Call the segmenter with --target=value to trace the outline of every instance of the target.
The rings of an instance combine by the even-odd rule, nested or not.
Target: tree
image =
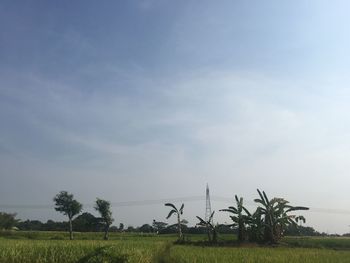
[[[302,210],[307,210],[310,208],[298,206],[294,207],[288,204],[289,202],[282,198],[273,198],[269,200],[265,192],[262,192],[258,189],[257,189],[260,199],[253,200],[263,206],[258,207],[259,213],[263,216],[264,224],[264,241],[270,243],[277,243],[278,241],[283,235],[286,229],[290,225],[297,225],[297,221],[301,220],[305,222],[305,217],[298,216],[288,214],[293,211]]]
[[[245,240],[246,238],[246,226],[249,224],[251,215],[249,211],[243,206],[243,198],[238,198],[237,194],[236,196],[235,194],[236,207],[232,206],[228,207],[228,209],[221,209],[220,211],[228,212],[234,214],[230,217],[234,223],[230,225],[233,227],[238,229],[238,241],[241,242]]]
[[[183,239],[183,236],[181,226],[181,215],[183,214],[184,204],[181,205],[180,209],[177,209],[174,204],[170,203],[166,203],[165,206],[168,206],[172,208],[169,213],[166,219],[169,219],[173,214],[177,215],[177,225],[178,235],[179,241]]]
[[[52,220],[47,220],[47,222],[42,224],[42,229],[40,230],[49,231],[65,231],[69,225],[67,222],[56,222]]]
[[[147,224],[143,224],[142,226],[138,228],[138,231],[144,233],[152,233],[153,231],[153,227],[151,225]]]
[[[15,219],[16,215],[15,213],[13,214],[2,212],[0,212],[0,230],[4,229],[5,230],[9,230],[16,226],[16,224],[20,221],[17,219]]]
[[[101,226],[100,225],[99,218],[97,218],[93,215],[91,213],[85,212],[75,218],[72,223],[73,223],[73,226],[76,231],[85,232],[90,232],[97,231],[99,230]]]
[[[154,220],[153,221],[152,226],[153,228],[156,232],[158,234],[164,229],[166,228],[168,224],[167,223]]]
[[[82,208],[82,204],[75,200],[73,194],[70,194],[66,191],[62,191],[56,195],[53,199],[55,203],[55,210],[67,216],[68,216],[69,222],[69,232],[71,241],[73,239],[73,235],[72,222],[74,216],[79,214],[81,212]]]
[[[114,219],[112,218],[112,214],[110,202],[97,198],[95,207],[94,208],[100,213],[102,222],[103,222],[104,226],[104,239],[107,240],[108,240],[108,233],[110,225],[113,223]]]
[[[137,230],[132,226],[128,226],[126,230],[126,232],[134,232]]]
[[[213,216],[215,212],[214,210],[211,215],[208,220],[208,221],[203,220],[201,217],[197,216],[196,216],[197,218],[200,222],[196,224],[198,225],[206,228],[208,237],[208,241],[211,242],[216,243],[217,241],[217,235],[216,228],[213,224],[212,222]]]
[[[124,224],[122,223],[119,224],[119,229],[118,229],[121,233],[124,229]]]

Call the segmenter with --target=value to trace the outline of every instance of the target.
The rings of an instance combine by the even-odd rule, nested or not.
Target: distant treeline
[[[141,232],[146,233],[169,234],[173,234],[177,233],[177,229],[176,225],[169,225],[166,223],[153,220],[153,224],[143,224],[142,226],[136,227],[131,226],[125,227],[122,223],[117,226],[110,226],[110,232]],[[42,222],[38,220],[28,220],[22,221],[14,220],[12,226],[17,228],[18,230],[29,231],[66,231],[69,227],[67,222],[57,222],[49,219],[47,222]],[[76,232],[104,232],[104,225],[100,222],[100,218],[96,217],[88,212],[86,212],[73,219],[73,226]],[[321,236],[327,234],[317,232],[314,228],[301,226],[291,226],[286,230],[286,235],[295,236],[301,235],[306,236]],[[187,224],[182,224],[183,232],[189,234],[206,234],[206,228],[197,226],[187,226]],[[217,232],[224,234],[237,234],[237,230],[223,224],[217,224]]]
[[[138,227],[129,226],[125,227],[123,223],[120,223],[119,226],[111,226],[109,232],[141,232],[146,233],[169,234],[177,233],[177,225],[170,225],[170,227],[167,223],[154,220],[152,224],[144,224]],[[66,231],[69,227],[69,222],[56,222],[52,220],[49,220],[45,223],[38,220],[26,220],[24,221],[19,221],[14,225],[18,230],[29,231]],[[82,232],[104,232],[104,226],[100,219],[92,214],[86,212],[76,217],[72,222],[75,231]],[[206,233],[206,229],[202,227],[191,227],[187,226],[187,222],[183,222],[182,226],[184,233],[199,234]],[[235,230],[226,225],[218,225],[218,229],[220,233],[236,233]]]

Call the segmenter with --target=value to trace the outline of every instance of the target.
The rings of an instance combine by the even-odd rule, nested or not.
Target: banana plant
[[[232,206],[231,206],[226,209],[221,209],[220,211],[228,212],[234,215],[230,216],[230,217],[233,222],[233,224],[231,224],[232,227],[237,228],[238,232],[238,241],[241,242],[245,240],[246,238],[246,227],[249,223],[251,219],[251,214],[243,205],[243,197],[239,198],[237,197],[239,196],[235,195],[236,207]]]
[[[264,241],[271,243],[277,243],[280,238],[282,237],[285,230],[289,225],[293,225],[297,224],[296,220],[297,216],[288,214],[293,211],[303,210],[307,210],[310,208],[299,206],[291,206],[288,201],[282,198],[277,198],[269,199],[264,191],[262,192],[258,189],[257,189],[260,199],[253,200],[263,206],[258,207],[259,210],[264,219]]]
[[[261,242],[263,241],[264,233],[264,221],[262,217],[262,214],[259,208],[257,208],[257,210],[252,214],[248,223],[249,223],[248,229],[249,237],[249,241],[254,242]]]
[[[171,209],[166,219],[169,219],[173,214],[177,215],[177,222],[178,236],[179,240],[181,240],[183,239],[183,235],[181,227],[181,215],[183,214],[184,204],[181,205],[180,209],[177,209],[175,205],[171,203],[165,203],[165,206],[171,207]]]
[[[213,216],[215,212],[214,210],[207,221],[206,221],[201,218],[202,217],[196,216],[199,221],[200,222],[196,224],[203,227],[206,227],[207,230],[208,240],[210,242],[216,243],[217,241],[217,233],[215,225],[212,222]]]

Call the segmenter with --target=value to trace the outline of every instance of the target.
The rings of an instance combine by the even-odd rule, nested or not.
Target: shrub
[[[102,247],[95,249],[95,251],[85,256],[78,261],[78,263],[125,263],[129,262],[127,254],[122,254],[115,249],[114,247],[110,246],[108,247]]]

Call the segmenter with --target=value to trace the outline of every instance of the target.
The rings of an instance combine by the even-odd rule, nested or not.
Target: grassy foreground
[[[89,262],[89,257],[91,262],[139,262],[141,263],[152,262],[152,257],[155,253],[157,248],[162,243],[155,241],[155,242],[144,240],[136,241],[114,241],[110,242],[106,241],[88,240],[80,241],[63,241],[23,240],[6,240],[2,239],[0,242],[0,262],[12,263],[30,263],[34,262],[39,263],[53,262],[58,263],[62,262],[67,263],[80,262],[78,261],[84,262],[83,258],[87,258],[85,261]],[[119,258],[123,255],[127,257],[129,261],[115,260],[113,258]],[[97,253],[101,248],[103,249],[102,253]]]
[[[0,263],[30,263],[34,262],[41,263],[57,262],[72,263],[106,263],[110,262],[117,263],[129,262],[134,263],[204,263],[245,262],[249,263],[262,262],[305,262],[309,263],[318,262],[350,262],[350,239],[346,238],[284,238],[285,247],[238,247],[206,247],[195,245],[172,245],[175,237],[170,235],[164,236],[132,234],[113,234],[111,241],[104,241],[96,239],[99,235],[92,233],[81,233],[82,240],[56,240],[60,234],[65,238],[65,233],[55,233],[46,232],[36,233],[17,232],[12,234],[0,233]],[[199,240],[205,237],[197,235],[188,237],[192,240]]]
[[[171,255],[179,261],[176,262],[201,263],[218,262],[222,263],[227,262],[243,262],[256,263],[260,262],[279,263],[290,263],[299,262],[312,263],[320,262],[324,263],[339,262],[350,262],[350,252],[346,251],[339,251],[320,249],[290,248],[233,248],[217,248],[209,247],[211,248],[177,246],[172,248]]]

